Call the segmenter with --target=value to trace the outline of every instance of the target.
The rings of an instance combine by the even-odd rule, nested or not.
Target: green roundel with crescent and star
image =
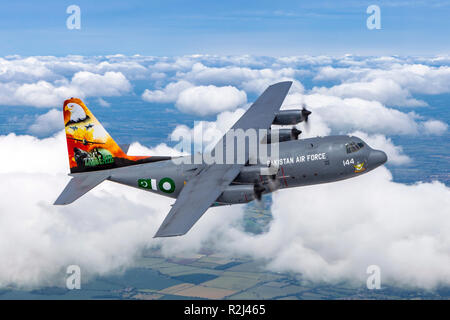
[[[164,192],[169,193],[173,193],[175,189],[175,185],[174,181],[170,178],[166,177],[166,178],[161,179],[158,184],[159,189]]]
[[[156,179],[139,179],[138,182],[138,187],[146,189],[157,190],[157,186],[160,191],[167,193],[173,193],[175,189],[175,184],[173,180],[171,178],[165,177],[160,180],[159,183],[156,183]]]

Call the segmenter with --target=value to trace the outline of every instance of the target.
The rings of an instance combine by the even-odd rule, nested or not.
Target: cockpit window
[[[355,152],[364,147],[364,144],[361,142],[356,143],[352,141],[353,142],[348,143],[345,145],[347,153],[351,153]]]

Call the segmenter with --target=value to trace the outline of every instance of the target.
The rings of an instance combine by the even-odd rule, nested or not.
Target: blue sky
[[[280,56],[302,54],[340,54],[349,53],[367,55],[394,54],[434,54],[447,53],[450,46],[448,42],[450,7],[450,1],[298,1],[179,1],[131,1],[24,1],[9,3],[0,10],[0,23],[1,55],[66,55],[70,54],[91,55],[113,54],[176,55],[200,53],[221,54],[250,54]],[[71,3],[81,7],[81,30],[67,30],[66,25],[66,9]],[[381,10],[381,30],[370,30],[366,29],[367,7],[372,4],[378,4]]]

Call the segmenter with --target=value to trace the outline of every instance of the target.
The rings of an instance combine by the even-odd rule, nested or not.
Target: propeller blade
[[[296,140],[297,140],[299,136],[302,132],[303,131],[296,129],[298,128],[293,127],[291,133],[291,137]]]
[[[310,129],[308,119],[309,121],[309,114],[310,116],[312,112],[306,109],[306,105],[304,102],[302,105],[302,109],[301,113],[305,123],[305,128],[308,133]]]
[[[304,103],[302,106],[302,115],[304,119],[305,122],[309,122],[308,121],[309,116],[312,112],[306,109],[306,105]]]
[[[268,186],[271,192],[278,190],[280,186],[280,182],[279,181],[276,177],[276,174],[274,178],[273,175],[268,181]]]
[[[265,190],[264,185],[263,187],[259,181],[255,181],[254,188],[255,199],[259,201],[261,201],[262,197],[262,195]]]

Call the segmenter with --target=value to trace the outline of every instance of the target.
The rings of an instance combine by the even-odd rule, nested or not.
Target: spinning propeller
[[[277,175],[279,170],[279,166],[277,165],[273,165],[271,162],[268,166],[268,171],[267,180],[264,181],[268,182],[264,185],[261,180],[255,179],[254,184],[254,192],[255,198],[257,201],[261,201],[262,197],[262,195],[268,188],[270,192],[277,191],[275,190],[279,189],[280,184],[278,178],[277,180]]]
[[[307,104],[303,103],[301,113],[305,123],[305,129],[308,130],[309,130],[309,121],[308,123],[309,116],[312,112],[306,109],[306,105]]]

